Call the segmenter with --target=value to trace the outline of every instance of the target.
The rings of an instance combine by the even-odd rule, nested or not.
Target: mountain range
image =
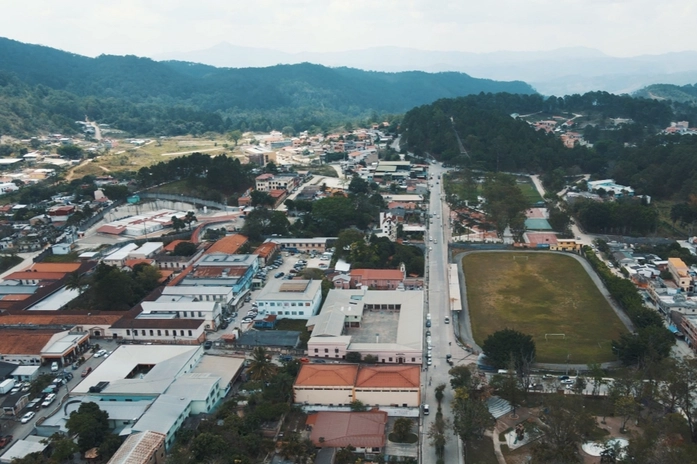
[[[224,42],[207,49],[186,52],[170,53],[153,56],[156,60],[176,60],[201,63],[219,67],[243,68],[308,62],[333,67],[344,66],[373,71],[392,72],[419,70],[429,72],[457,71],[481,78],[499,80],[521,80],[530,84],[541,94],[560,96],[597,90],[619,93],[630,93],[655,83],[682,85],[697,82],[697,51],[690,51],[628,57],[613,57],[595,49],[580,47],[565,48],[536,52],[506,52],[476,53],[453,51],[431,51],[399,47],[379,47],[338,52],[318,53],[314,52],[288,53],[270,49],[237,46]]]
[[[0,37],[0,73],[7,73],[29,86],[40,86],[94,100],[87,106],[92,110],[106,99],[112,99],[108,111],[99,111],[99,119],[110,119],[115,108],[122,107],[128,118],[141,118],[136,108],[127,109],[117,101],[127,102],[132,105],[153,105],[163,108],[179,106],[213,114],[226,125],[243,129],[265,130],[292,125],[306,128],[312,125],[320,127],[350,119],[390,113],[402,113],[414,107],[438,100],[483,92],[534,93],[534,88],[521,81],[499,82],[487,79],[479,79],[460,72],[427,73],[422,71],[392,72],[365,71],[348,67],[333,68],[309,63],[240,68],[219,68],[209,65],[180,61],[155,61],[149,58],[106,55],[91,58],[43,46],[27,44]],[[219,130],[221,121],[211,119],[210,127]]]

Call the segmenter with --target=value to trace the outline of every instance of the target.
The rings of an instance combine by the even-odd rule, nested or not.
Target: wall
[[[313,386],[301,387],[294,387],[294,403],[300,403],[330,405],[349,405],[353,399],[353,386],[331,387],[319,387]]]
[[[367,406],[381,406],[418,407],[420,403],[419,389],[391,389],[369,388],[364,389],[356,388],[354,392],[354,398],[362,402]]]

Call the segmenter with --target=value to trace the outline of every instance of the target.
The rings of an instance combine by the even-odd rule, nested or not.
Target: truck
[[[15,384],[15,380],[13,379],[7,379],[0,383],[0,394],[5,394],[9,392],[14,388]]]

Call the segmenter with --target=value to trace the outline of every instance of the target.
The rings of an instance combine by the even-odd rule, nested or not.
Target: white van
[[[429,411],[429,406],[428,404],[424,404],[423,407],[423,414],[425,415],[429,415],[430,409]]]
[[[427,313],[427,320],[431,320],[431,314],[429,313]]]

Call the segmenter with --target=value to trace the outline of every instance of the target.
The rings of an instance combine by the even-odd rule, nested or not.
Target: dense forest
[[[691,194],[697,194],[697,137],[673,135],[660,135],[660,130],[677,120],[697,121],[697,108],[660,101],[613,95],[603,92],[594,92],[581,95],[545,98],[537,95],[489,94],[472,95],[455,99],[443,99],[407,112],[400,129],[409,149],[417,154],[428,153],[444,161],[480,170],[537,173],[560,169],[567,175],[589,173],[597,177],[609,177],[624,185],[631,185],[639,196],[645,194],[660,199],[686,200]],[[582,113],[587,121],[593,120],[581,131],[593,147],[565,148],[557,136],[534,130],[528,123],[510,114],[538,113],[554,114]],[[632,119],[631,123],[617,126],[601,123],[611,117]],[[458,135],[462,143],[463,153],[458,143]]]
[[[0,73],[6,73],[0,80],[4,103],[0,118],[0,132],[13,135],[25,135],[34,131],[35,127],[60,129],[86,116],[101,123],[108,123],[122,130],[139,135],[175,135],[183,131],[200,132],[234,129],[269,130],[292,126],[298,131],[314,126],[325,128],[329,124],[374,114],[401,113],[415,106],[431,102],[439,98],[459,96],[482,92],[535,93],[533,88],[522,82],[501,82],[474,78],[462,73],[439,73],[409,72],[393,73],[371,72],[347,68],[329,68],[313,64],[281,65],[265,68],[232,69],[180,62],[160,62],[133,56],[102,56],[90,58],[46,47],[0,38]],[[19,121],[29,116],[41,116],[36,123]],[[48,124],[39,126],[43,118]]]

